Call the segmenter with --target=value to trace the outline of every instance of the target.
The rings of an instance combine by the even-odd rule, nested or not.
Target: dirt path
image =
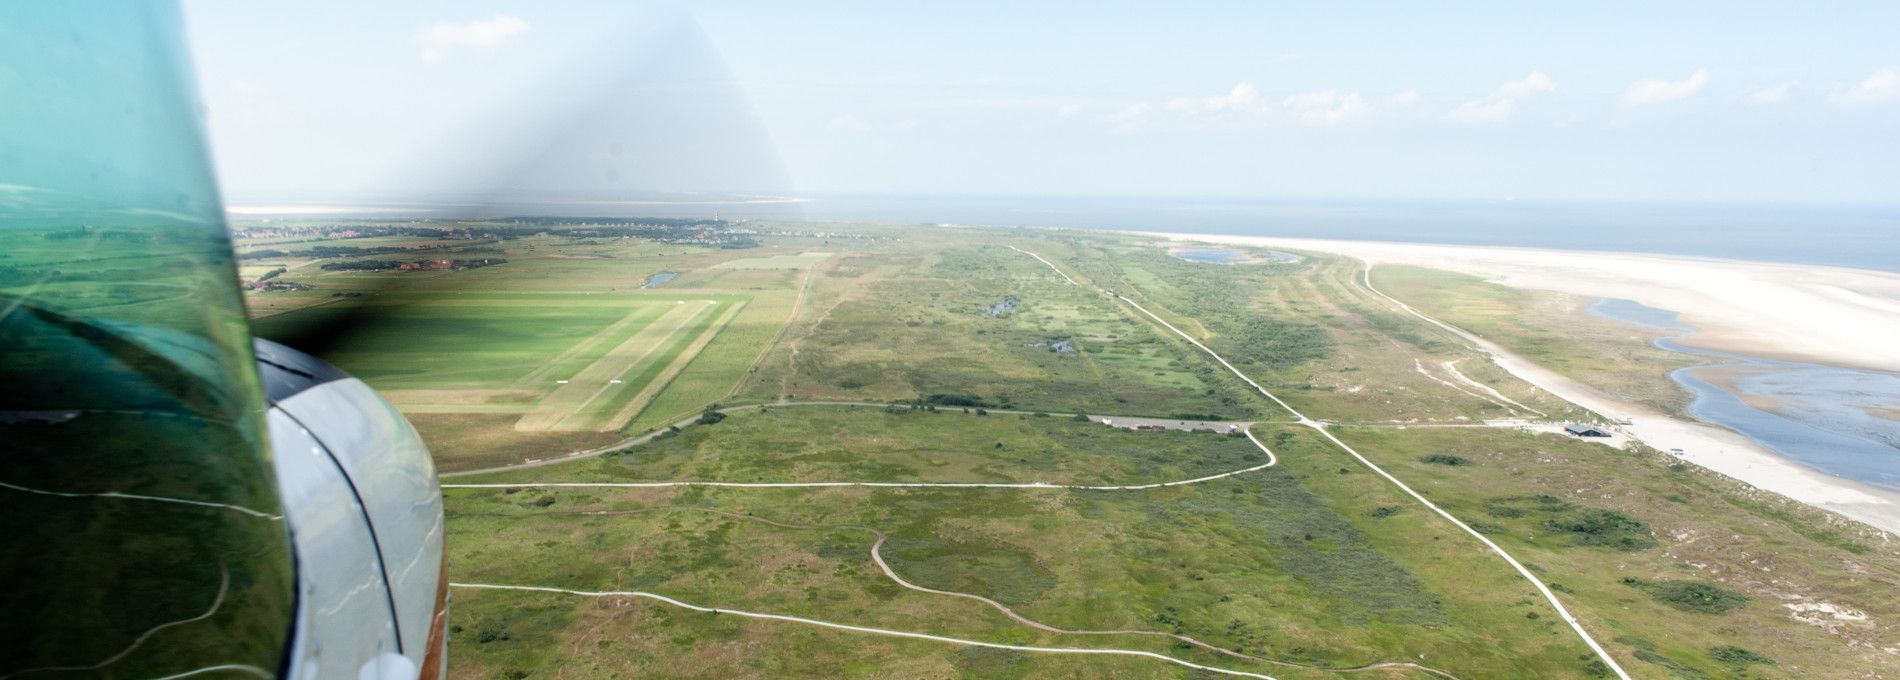
[[[1326,424],[1308,417],[1285,402],[1242,372],[1221,356],[1181,330],[1125,296],[1115,295],[1122,301],[1179,336],[1205,353],[1268,399],[1295,416],[1299,424],[1313,429],[1334,445],[1423,505],[1482,543],[1506,562],[1534,587],[1597,656],[1622,680],[1629,680],[1630,676],[1618,663],[1582,626],[1548,587],[1522,564],[1494,542],[1437,505],[1368,459],[1330,432]]]
[[[767,488],[823,488],[846,487],[897,488],[980,488],[1003,489],[1058,489],[1092,491],[1136,491],[1198,484],[1265,469],[1277,464],[1278,458],[1248,430],[1242,430],[1253,443],[1268,455],[1268,463],[1195,478],[1135,485],[1088,485],[1054,484],[1040,482],[1018,483],[936,482],[874,482],[852,481],[825,482],[735,482],[698,481],[634,482],[544,482],[465,484],[440,484],[445,489],[572,488],[657,488],[682,487]]]
[[[852,632],[933,641],[959,645],[1035,653],[1125,656],[1149,658],[1194,669],[1225,675],[1270,680],[1275,680],[1273,676],[1203,665],[1148,651],[1119,649],[1055,647],[1004,644],[880,628],[851,625],[801,617],[706,607],[688,603],[662,595],[640,591],[583,591],[548,587],[468,583],[450,583],[452,587],[471,589],[504,590],[553,593],[590,597],[627,597],[653,600],[677,607],[705,613],[732,615],[747,618],[797,623]]]
[[[1494,542],[1412,489],[1331,433],[1326,424],[1302,414],[1192,336],[1127,297],[1103,290],[1208,355],[1249,386],[1296,418],[1298,424],[1311,429],[1424,506],[1482,543],[1530,582],[1589,648],[1622,680],[1629,680],[1630,676],[1533,573]],[[1197,664],[1160,654],[1137,650],[1040,647],[991,643],[910,632],[850,625],[798,617],[702,607],[657,594],[638,591],[591,592],[536,586],[454,583],[454,587],[546,592],[593,597],[633,597],[649,599],[696,611],[732,614],[749,618],[793,622],[848,631],[1037,653],[1098,654],[1147,657],[1218,674],[1274,680],[1270,676]],[[1269,457],[1267,464],[1191,479],[1148,484],[1116,486],[988,483],[810,482],[795,483],[677,482],[469,484],[444,484],[442,488],[541,488],[590,487],[640,488],[684,486],[708,486],[745,488],[886,487],[1065,489],[1099,491],[1141,490],[1200,483],[1263,469],[1277,464],[1277,457],[1247,429],[1246,436]],[[973,599],[986,603],[1027,626],[1051,632],[1072,633],[1024,618],[1005,606],[978,595],[923,588],[902,580],[885,564],[879,551],[885,538],[880,531],[871,555],[888,577],[913,590]],[[1049,261],[1032,252],[1008,246],[1047,265],[1071,285],[1081,285]],[[1154,631],[1106,631],[1101,633],[1150,634]],[[1181,639],[1186,644],[1206,647],[1197,640]],[[1419,670],[1444,675],[1436,671],[1406,664]],[[649,441],[656,433],[637,440]]]

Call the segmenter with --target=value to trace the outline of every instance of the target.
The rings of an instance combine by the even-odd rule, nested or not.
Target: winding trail
[[[661,427],[647,433],[605,446],[548,458],[485,468],[439,473],[440,478],[447,479],[546,466],[590,458],[625,450],[647,443],[667,431],[669,427]],[[772,409],[815,406],[835,406],[885,408],[894,405],[887,402],[871,402],[828,400],[784,401],[735,405],[713,409],[717,412],[728,415],[742,411],[760,408]],[[998,415],[1035,415],[1039,412],[996,408],[985,408],[986,413]],[[671,424],[670,428],[685,428],[693,425],[701,418],[697,414]],[[1095,418],[1122,419],[1163,419],[1149,416],[1113,415],[1095,414]],[[1060,412],[1041,412],[1052,417],[1071,417],[1079,414]],[[1245,426],[1257,421],[1219,421],[1220,423]]]
[[[1264,464],[1188,479],[1133,485],[1097,485],[1053,484],[1042,482],[1016,483],[944,482],[868,482],[850,481],[828,482],[752,482],[681,481],[651,482],[545,482],[440,484],[445,489],[573,488],[664,488],[671,487],[792,488],[867,487],[880,488],[977,488],[1000,489],[1055,489],[1093,491],[1135,491],[1198,484],[1265,469],[1278,463],[1277,456],[1248,429],[1242,429],[1247,438],[1266,454],[1268,460]]]
[[[1132,629],[1110,630],[1073,630],[1051,626],[1029,618],[994,600],[972,593],[934,589],[914,584],[901,577],[884,561],[881,550],[888,538],[880,529],[861,525],[805,525],[778,521],[750,514],[698,507],[667,508],[672,512],[700,512],[787,529],[800,530],[825,530],[846,529],[866,531],[874,535],[875,540],[870,550],[870,557],[887,578],[902,587],[923,593],[961,598],[976,601],[994,609],[1022,625],[1050,633],[1069,635],[1122,635],[1166,637],[1215,653],[1244,660],[1293,668],[1336,673],[1351,673],[1400,668],[1415,670],[1451,680],[1461,680],[1457,675],[1411,662],[1380,662],[1348,667],[1332,667],[1307,664],[1251,655],[1209,644],[1187,635],[1162,631]],[[550,513],[573,515],[613,515],[644,514],[657,507],[637,510],[609,511],[573,511]]]
[[[797,623],[845,631],[948,643],[960,645],[1036,653],[1144,657],[1203,671],[1225,675],[1270,680],[1277,680],[1271,676],[1198,664],[1149,651],[1116,649],[1031,646],[996,643],[897,630],[851,625],[801,617],[699,606],[662,595],[640,591],[583,591],[548,587],[468,583],[450,583],[453,588],[541,592],[591,597],[630,597],[654,600],[677,607],[705,613],[726,614],[747,618]]]

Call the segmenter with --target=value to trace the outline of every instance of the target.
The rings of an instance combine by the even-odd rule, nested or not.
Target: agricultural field
[[[253,301],[307,294],[315,305],[254,321],[267,334],[313,338],[308,329],[345,328],[322,354],[381,388],[421,428],[446,472],[450,576],[457,584],[450,667],[456,677],[1340,677],[1610,677],[1613,673],[1555,603],[1633,678],[1878,677],[1900,657],[1891,592],[1900,588],[1900,551],[1881,533],[1679,464],[1658,452],[1542,434],[1583,412],[1505,373],[1458,338],[1401,312],[1365,288],[1359,262],[1307,252],[1292,260],[1249,251],[1234,265],[1183,260],[1149,236],[829,224],[860,239],[763,237],[744,249],[543,232],[494,244],[507,264],[452,271],[340,272],[309,264],[281,275],[314,283],[313,291],[253,293]],[[1584,326],[1533,336],[1538,314],[1575,301],[1524,299],[1440,272],[1379,267],[1372,280],[1403,299],[1559,358],[1627,350],[1630,360],[1579,378],[1666,400],[1649,386],[1665,370],[1627,330]],[[1253,433],[1125,430],[1099,423],[1101,417],[1221,421]]]
[[[247,296],[258,334],[317,347],[323,356],[379,389],[419,427],[445,471],[547,457],[613,444],[633,432],[675,422],[730,394],[788,319],[803,272],[718,270],[712,275],[647,286],[662,270],[689,275],[752,251],[725,251],[631,239],[570,238],[537,235],[511,241],[497,254],[506,264],[442,271],[323,270],[321,263],[344,258],[316,259],[275,278],[312,285],[309,291],[256,291]],[[357,244],[389,238],[307,242],[298,245]],[[380,254],[367,259],[405,259],[403,254]]]

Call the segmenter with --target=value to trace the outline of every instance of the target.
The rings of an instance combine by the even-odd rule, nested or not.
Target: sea
[[[820,195],[796,203],[754,207],[816,219],[868,220],[936,224],[1049,227],[1482,245],[1630,252],[1850,267],[1900,273],[1900,203],[1843,205],[1498,201],[1298,201],[1242,199],[1158,199],[1102,197],[881,197]]]

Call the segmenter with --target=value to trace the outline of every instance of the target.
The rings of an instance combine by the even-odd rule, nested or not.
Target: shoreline
[[[1718,351],[1890,372],[1900,365],[1900,344],[1855,358],[1852,329],[1900,327],[1900,276],[1871,271],[1637,254],[1559,251],[1490,246],[1455,246],[1314,239],[1140,232],[1146,236],[1213,243],[1327,252],[1360,259],[1369,267],[1380,264],[1413,265],[1477,275],[1507,286],[1548,290],[1600,298],[1627,299],[1677,313],[1711,340],[1687,345]],[[1680,459],[1767,491],[1859,521],[1893,534],[1900,534],[1900,492],[1830,474],[1800,464],[1737,432],[1698,420],[1682,420],[1649,406],[1625,401],[1548,369],[1484,338],[1435,320],[1392,298],[1408,312],[1442,326],[1485,351],[1502,368],[1524,381],[1615,422],[1630,436],[1658,450],[1683,449]],[[1750,326],[1767,322],[1782,325],[1847,327],[1818,349],[1794,344],[1798,336]],[[1804,321],[1794,321],[1762,300],[1801,300],[1819,297],[1822,301],[1799,312]],[[1713,334],[1697,321],[1721,318],[1731,308],[1756,306],[1757,313],[1731,317]]]
[[[1326,252],[1350,256],[1372,264],[1414,265],[1480,276],[1503,285],[1633,301],[1650,307],[1678,312],[1680,321],[1697,329],[1696,335],[1681,342],[1686,346],[1753,357],[1900,373],[1900,343],[1891,342],[1892,329],[1900,327],[1900,274],[1872,270],[1604,251],[1568,251],[1502,246],[1475,246],[1152,232],[1130,232],[1158,238]]]

